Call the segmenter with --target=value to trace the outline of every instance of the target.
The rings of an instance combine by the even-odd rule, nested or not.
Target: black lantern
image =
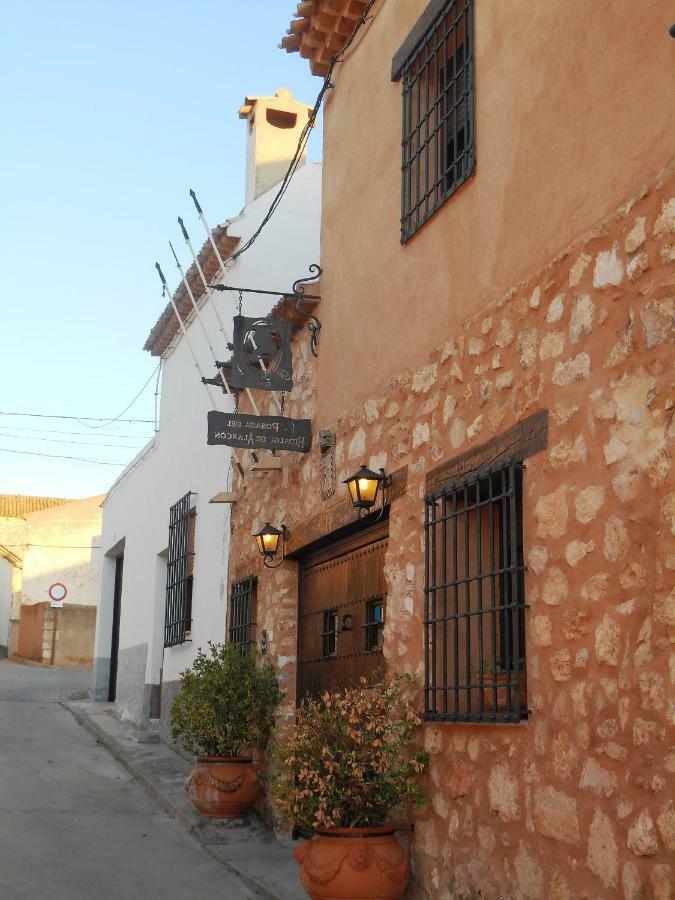
[[[347,485],[351,496],[352,506],[356,509],[371,509],[376,503],[380,487],[385,488],[389,483],[389,477],[385,475],[384,468],[377,473],[362,465],[359,471],[343,482]]]
[[[268,567],[274,568],[282,563],[285,555],[285,539],[287,532],[286,526],[282,524],[281,529],[275,527],[267,522],[254,536],[260,553],[263,558],[264,564]],[[282,551],[280,559],[275,563],[270,562],[276,557],[279,547],[280,538],[282,541]]]

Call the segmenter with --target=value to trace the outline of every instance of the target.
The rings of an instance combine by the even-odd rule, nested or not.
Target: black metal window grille
[[[456,480],[452,484],[425,496],[425,554],[426,564],[424,633],[425,677],[425,719],[455,722],[516,722],[527,717],[525,651],[525,616],[522,511],[523,462],[506,461]]]
[[[333,608],[324,610],[323,619],[323,629],[322,633],[323,645],[323,657],[336,656],[338,648],[338,634],[340,630],[338,612],[337,608]]]
[[[383,597],[369,598],[366,602],[366,621],[363,626],[365,633],[365,650],[370,651],[381,648],[383,645],[385,613],[385,603]]]
[[[405,242],[471,175],[475,167],[474,106],[473,0],[454,0],[445,4],[401,69],[402,89],[402,190],[401,243]]]
[[[165,615],[164,646],[169,647],[184,643],[191,628],[192,614],[192,594],[195,524],[196,512],[191,506],[192,493],[188,492],[175,504],[170,508]]]
[[[256,594],[257,580],[253,575],[232,583],[230,594],[230,611],[229,638],[230,642],[246,650],[256,644]]]

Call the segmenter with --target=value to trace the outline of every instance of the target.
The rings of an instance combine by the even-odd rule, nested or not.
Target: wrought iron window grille
[[[452,722],[518,722],[527,717],[525,650],[525,613],[522,512],[523,462],[507,460],[471,473],[425,496],[425,607],[424,611],[425,719]]]
[[[408,50],[406,43],[400,52],[406,54],[401,62],[395,57],[393,79],[402,81],[402,178],[401,243],[405,243],[458,188],[468,179],[475,169],[474,106],[473,0],[449,0],[421,31],[417,26],[410,37],[420,39]],[[439,3],[433,1],[428,11],[433,14]]]
[[[256,602],[257,578],[252,575],[231,584],[230,595],[229,628],[229,641],[241,648],[244,653],[256,644]]]
[[[169,540],[167,569],[164,640],[164,647],[176,646],[185,642],[191,629],[192,615],[192,599],[195,528],[196,510],[191,506],[192,492],[188,492],[175,504],[170,508],[169,525]]]

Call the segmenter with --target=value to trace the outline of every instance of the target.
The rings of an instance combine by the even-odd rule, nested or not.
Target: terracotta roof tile
[[[154,356],[160,356],[170,345],[180,328],[171,304],[168,303],[148,336],[143,349],[150,352]],[[199,263],[208,282],[212,281],[219,269],[218,260],[208,238],[198,253]],[[218,226],[212,230],[214,240],[222,258],[226,260],[235,250],[241,238],[227,235],[227,226]],[[187,318],[192,311],[192,304],[182,281],[172,297],[183,319]],[[204,292],[203,283],[194,262],[186,272],[186,279],[197,302]]]
[[[323,77],[327,74],[330,61],[344,46],[367,7],[367,0],[311,0],[298,3],[294,19],[290,24],[287,34],[278,46],[289,53],[299,52],[302,57],[309,59],[312,74]]]
[[[70,502],[70,499],[62,498],[53,498],[34,496],[0,494],[0,517],[11,517],[22,518],[31,513],[39,511],[44,509],[63,505]]]

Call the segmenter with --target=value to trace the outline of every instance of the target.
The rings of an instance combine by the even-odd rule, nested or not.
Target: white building
[[[227,561],[230,526],[230,505],[209,502],[216,494],[227,490],[231,456],[230,448],[207,446],[207,411],[214,406],[201,380],[189,346],[198,358],[200,369],[209,377],[217,375],[213,356],[182,286],[174,294],[175,303],[186,317],[188,341],[183,337],[171,305],[163,311],[144,348],[163,360],[162,391],[159,432],[112,486],[104,505],[100,610],[96,635],[94,697],[115,700],[119,716],[141,725],[150,717],[166,721],[180,672],[191,663],[198,648],[225,638]],[[310,265],[319,261],[321,166],[302,163],[278,209],[250,249],[222,271],[208,240],[198,254],[206,279],[249,289],[290,291],[294,280],[307,276]],[[273,97],[247,98],[239,116],[247,120],[246,206],[240,214],[212,232],[224,260],[253,235],[270,206],[308,119],[309,107],[294,100],[289,91],[281,90]],[[229,359],[225,336],[221,333],[213,304],[230,334],[239,299],[237,293],[206,293],[194,264],[187,272],[209,340],[219,359]],[[189,589],[185,626],[189,629],[183,637],[183,621],[174,624],[165,640],[167,600],[167,565],[170,561],[170,510],[177,522],[172,533],[184,542]],[[256,294],[243,294],[243,315],[256,316],[268,313],[278,298]],[[232,400],[213,385],[208,389],[222,411],[232,411]],[[187,224],[194,237],[202,226],[196,220]],[[249,469],[251,453],[238,451]],[[187,519],[180,517],[180,500]]]
[[[100,543],[103,496],[75,500],[15,495],[0,495],[0,656],[14,655],[48,664],[91,668],[93,655],[100,577]]]

